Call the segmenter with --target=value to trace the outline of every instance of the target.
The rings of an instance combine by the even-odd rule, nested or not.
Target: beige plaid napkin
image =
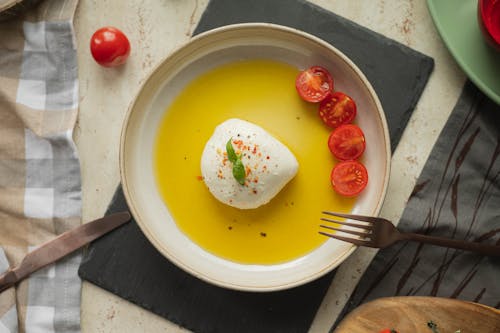
[[[23,16],[0,23],[0,272],[19,263],[27,252],[58,234],[80,224],[81,208],[81,188],[79,162],[72,136],[72,131],[77,117],[78,93],[76,46],[73,32],[72,21],[78,0],[46,0]],[[81,283],[76,273],[80,259],[78,253],[36,273],[15,287],[0,294],[0,332],[79,332]]]

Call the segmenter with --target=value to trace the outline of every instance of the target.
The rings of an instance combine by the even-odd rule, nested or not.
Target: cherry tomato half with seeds
[[[328,146],[332,154],[338,159],[342,161],[349,160],[354,160],[359,158],[365,150],[366,144],[363,131],[357,126],[353,124],[345,124],[347,125],[342,125],[331,132],[328,141]]]
[[[331,183],[335,191],[343,196],[352,197],[357,195],[366,188],[368,181],[368,173],[364,165],[357,161],[342,161],[333,168],[330,177]]]
[[[347,95],[341,92],[337,91],[329,95],[324,99],[321,102],[319,106],[319,115],[320,117],[326,125],[332,128],[335,128],[341,125],[351,123],[354,119],[356,115],[356,105],[353,99]]]
[[[300,72],[296,79],[295,85],[298,93],[304,101],[313,102],[319,102],[329,95],[333,90],[333,79],[328,70],[320,66],[313,66],[306,70]]]
[[[118,29],[113,27],[103,27],[96,31],[91,38],[90,47],[92,55],[97,63],[105,67],[114,67],[125,63],[130,53],[130,42],[124,33]]]

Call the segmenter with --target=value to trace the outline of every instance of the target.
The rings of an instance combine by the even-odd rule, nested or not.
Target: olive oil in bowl
[[[355,199],[341,197],[333,191],[329,179],[330,172],[335,163],[327,145],[329,131],[318,116],[317,105],[302,101],[295,90],[295,79],[300,70],[290,65],[272,60],[245,60],[220,66],[203,74],[188,84],[167,109],[158,129],[154,154],[154,163],[157,185],[163,199],[180,230],[195,243],[206,251],[225,259],[244,264],[276,264],[295,259],[308,253],[326,241],[326,237],[318,234],[320,212],[325,209],[337,211],[350,211]],[[239,118],[259,125],[283,143],[293,152],[299,163],[299,171],[293,180],[275,197],[268,204],[252,210],[241,210],[222,204],[210,194],[201,177],[200,160],[205,144],[212,134],[216,126],[230,118]]]

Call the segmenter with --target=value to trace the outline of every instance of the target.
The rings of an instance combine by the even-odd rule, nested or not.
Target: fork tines
[[[368,246],[369,244],[369,242],[361,239],[357,239],[353,238],[340,236],[335,234],[331,234],[320,231],[319,230],[319,234],[321,234],[325,236],[343,241],[351,243],[355,245],[362,246]]]
[[[362,230],[353,230],[344,228],[340,228],[324,225],[320,225],[320,227],[331,230],[353,235],[358,237],[354,238],[341,236],[342,235],[328,233],[321,231],[318,232],[325,236],[348,242],[352,243],[356,245],[367,245],[368,240],[363,240],[370,237],[373,227],[371,223],[366,224],[357,222],[346,222],[334,219],[323,217],[321,217],[320,220],[327,222],[339,224],[345,226],[357,228]],[[328,215],[336,217],[352,219],[358,220],[366,222],[371,222],[364,216],[353,215],[333,212],[325,211],[321,213]]]
[[[365,222],[369,222],[372,223],[376,221],[376,218],[371,216],[369,216],[350,214],[341,213],[326,211],[322,211],[323,214],[330,215],[335,217],[339,217],[344,218],[356,220]]]

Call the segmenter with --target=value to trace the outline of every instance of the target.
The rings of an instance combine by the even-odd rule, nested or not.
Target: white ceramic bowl
[[[329,272],[345,260],[356,247],[347,243],[330,239],[315,250],[295,260],[276,265],[243,265],[219,258],[203,250],[180,231],[163,201],[157,188],[153,168],[153,149],[158,126],[165,110],[186,84],[204,72],[225,63],[243,59],[264,58],[285,62],[300,68],[307,68],[313,65],[320,65],[330,69],[335,81],[336,90],[348,91],[357,103],[358,109],[357,123],[364,129],[368,147],[363,158],[369,173],[369,185],[356,201],[353,212],[358,214],[377,215],[384,199],[389,178],[390,146],[387,125],[381,105],[373,89],[361,71],[344,55],[329,44],[315,37],[297,30],[271,24],[249,23],[222,27],[199,35],[170,55],[155,69],[145,82],[129,110],[123,127],[120,152],[121,178],[126,199],[133,215],[143,232],[155,247],[167,258],[181,268],[199,278],[219,286],[246,291],[270,291],[288,288],[309,282]]]

